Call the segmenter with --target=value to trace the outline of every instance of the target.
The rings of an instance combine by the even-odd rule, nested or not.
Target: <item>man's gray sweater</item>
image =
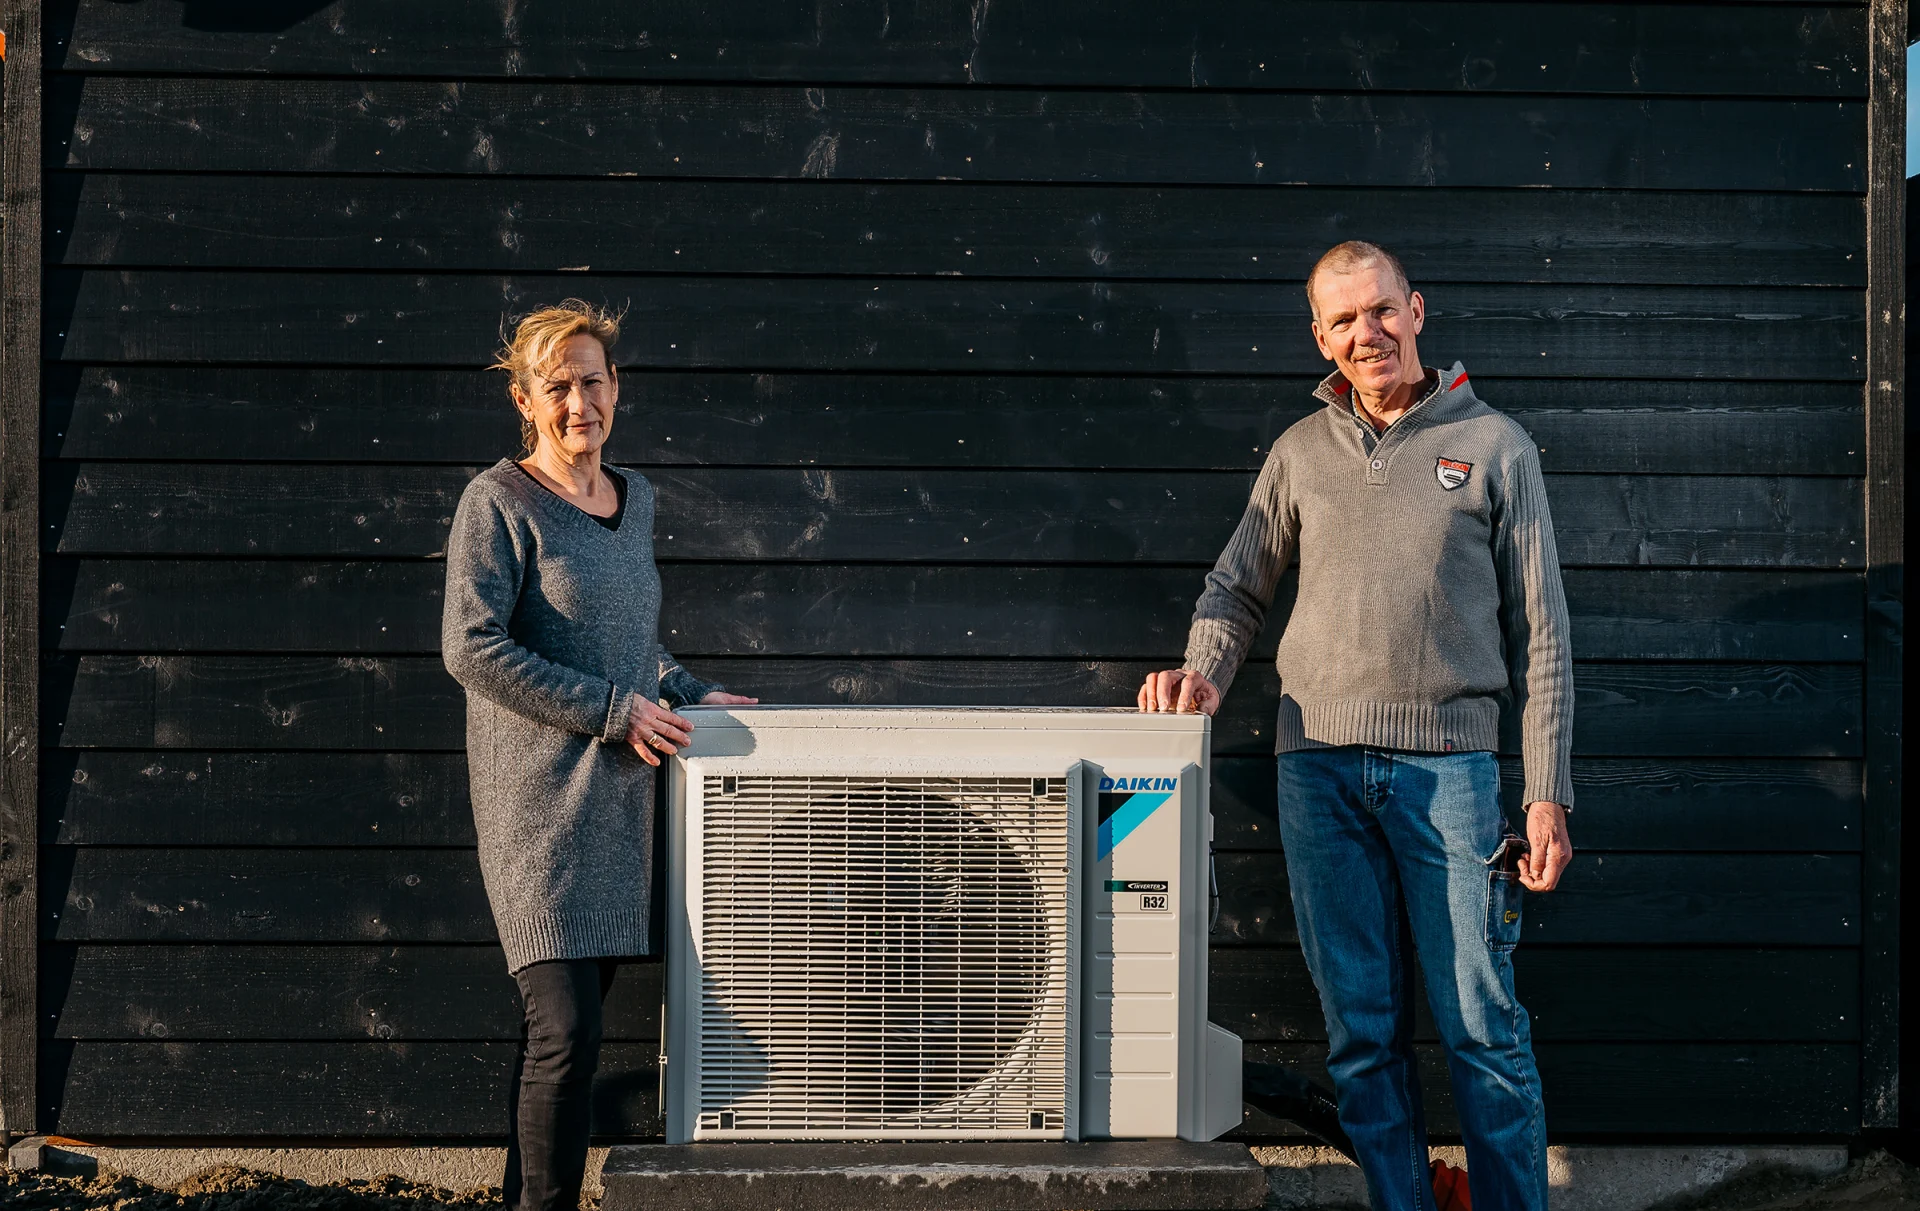
[[[510,971],[547,960],[646,954],[653,823],[653,771],[624,740],[635,702],[664,696],[675,706],[697,701],[715,688],[680,669],[656,639],[662,588],[653,557],[654,495],[644,477],[607,468],[626,483],[624,514],[612,531],[504,459],[468,484],[449,535],[442,643],[445,667],[467,691],[468,765],[482,874]]]
[[[1260,629],[1283,573],[1297,552],[1300,563],[1298,594],[1277,652],[1281,689],[1276,751],[1351,744],[1421,752],[1497,751],[1503,706],[1518,714],[1526,800],[1572,804],[1570,761],[1573,697],[1567,614],[1555,540],[1535,445],[1521,426],[1476,398],[1459,363],[1437,377],[1419,401],[1379,435],[1355,413],[1345,377],[1334,373],[1315,392],[1328,407],[1290,427],[1272,447],[1235,534],[1208,577],[1191,628],[1185,664],[1226,690]]]

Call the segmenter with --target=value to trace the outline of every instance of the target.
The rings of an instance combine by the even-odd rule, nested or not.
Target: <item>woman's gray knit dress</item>
[[[512,462],[504,460],[475,478],[462,495],[449,536],[442,655],[449,671],[468,693],[467,752],[482,874],[510,971],[548,960],[640,955],[648,950],[654,771],[625,741],[629,717],[637,700],[663,698],[677,708],[718,689],[689,675],[657,641],[661,588],[653,557],[654,495],[644,477],[606,467],[626,483],[624,512],[615,530],[551,492]]]

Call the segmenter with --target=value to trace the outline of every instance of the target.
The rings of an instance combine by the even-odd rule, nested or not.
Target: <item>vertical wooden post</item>
[[[0,1135],[13,1136],[35,1131],[37,1096],[38,559],[41,282],[41,12],[39,0],[0,0],[0,27],[6,35],[6,56],[0,74],[4,119],[0,160],[5,222],[0,234]]]
[[[1890,1128],[1900,1125],[1899,1087],[1902,639],[1904,516],[1905,137],[1907,0],[1873,0],[1870,12],[1867,208],[1866,574],[1867,578],[1864,769],[1865,807],[1863,889],[1863,1127]]]

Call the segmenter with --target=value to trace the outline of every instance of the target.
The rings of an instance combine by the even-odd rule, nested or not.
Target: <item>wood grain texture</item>
[[[1841,1135],[1854,1130],[1859,1108],[1858,1047],[1845,1044],[1563,1044],[1538,1045],[1536,1055],[1547,1103],[1555,1108],[1556,1133],[1646,1136],[1718,1133],[1746,1138],[1816,1134]],[[1458,1133],[1443,1053],[1436,1043],[1417,1046],[1430,1126],[1437,1135]],[[1326,1085],[1324,1043],[1272,1043],[1249,1046],[1246,1058],[1292,1065]],[[1288,1130],[1283,1124],[1256,1114],[1229,1139],[1275,1138]]]
[[[43,939],[58,942],[485,943],[496,938],[475,855],[469,850],[50,848],[44,857]],[[1858,856],[1606,854],[1580,856],[1558,891],[1528,899],[1524,937],[1532,944],[1857,946],[1859,940],[1860,866]],[[1212,936],[1216,944],[1268,946],[1297,943],[1283,860],[1275,853],[1232,853],[1217,858],[1222,910]]]
[[[266,1137],[311,1139],[490,1138],[502,1134],[507,1118],[508,1079],[515,1052],[514,1042],[192,1043],[148,1042],[53,1042],[45,1045],[41,1104],[49,1106],[49,1128],[95,1138]],[[593,1100],[594,1131],[599,1135],[626,1138],[659,1136],[657,1043],[612,1042],[603,1046]]]
[[[1357,93],[1054,92],[1024,89],[493,83],[55,75],[49,85],[47,165],[85,170],[247,171],[732,178],[1350,185],[1860,191],[1866,179],[1861,102]]]
[[[460,751],[464,746],[462,693],[436,658],[99,655],[47,659],[45,732],[56,747],[267,750]],[[1591,662],[1576,665],[1575,752],[1587,756],[1711,756],[1858,757],[1860,749],[1860,673],[1851,665],[1644,664]],[[694,671],[772,704],[1053,705],[1115,706],[1133,703],[1142,677],[1165,661],[768,659],[727,657],[699,660]],[[1278,678],[1269,664],[1246,669],[1214,723],[1214,751],[1223,754],[1269,754]]]
[[[1643,1042],[1652,1041],[1854,1042],[1859,1038],[1859,958],[1851,949],[1592,948],[1528,945],[1514,952],[1516,989],[1531,1018],[1533,1038],[1544,1043],[1571,1041]],[[1210,956],[1210,1018],[1251,1043],[1326,1040],[1323,1010],[1299,950],[1219,947]],[[1415,1037],[1422,1042],[1437,1041],[1423,986],[1411,993],[1416,1013]]]
[[[806,182],[228,176],[215,188],[201,175],[55,172],[48,185],[49,260],[67,266],[537,272],[581,264],[599,273],[968,275],[1019,278],[1172,278],[1299,282],[1326,247],[1361,236],[1394,249],[1415,283],[1511,282],[1865,287],[1864,222],[1860,198],[1844,195],[1481,190],[1385,188],[1247,190],[1243,188]]]
[[[519,995],[497,945],[324,946],[117,945],[48,946],[48,978],[42,996],[44,1036],[58,1039],[211,1041],[374,1040],[403,1042],[517,1040],[522,1021]],[[658,1040],[664,968],[657,960],[624,961],[605,1006],[605,1038],[614,1041]]]
[[[37,901],[38,670],[38,530],[40,483],[35,447],[39,444],[42,253],[41,240],[42,10],[31,0],[0,0],[0,24],[12,52],[0,64],[0,146],[0,181],[5,213],[0,236],[0,1140],[37,1131],[36,1054],[32,1043],[37,962],[32,919]]]
[[[200,19],[165,4],[72,0],[51,7],[65,38],[51,65],[72,72],[292,73],[359,76],[574,77],[691,80],[1112,86],[1243,90],[1360,87],[1390,90],[1744,94],[1855,97],[1865,92],[1862,14],[1855,8],[1787,4],[1763,6],[1731,19],[1713,4],[1562,4],[1519,23],[1502,4],[1340,3],[1310,0],[1280,8],[1247,0],[1189,8],[1140,3],[1109,6],[1100,22],[1040,5],[978,10],[958,0],[899,8],[873,0],[761,2],[727,12],[611,6],[567,12],[499,10],[448,0],[411,4],[401,12],[372,0],[303,5],[295,21],[259,24]]]
[[[48,845],[459,847],[474,845],[464,755],[448,753],[49,750],[43,759],[42,836]],[[1579,807],[1572,833],[1581,851],[1780,852],[1857,852],[1860,848],[1860,765],[1851,761],[1576,758],[1573,768]],[[1266,755],[1223,756],[1214,762],[1211,798],[1220,850],[1276,850],[1273,759]],[[1509,809],[1518,811],[1519,768],[1512,757],[1502,762]]]
[[[99,751],[52,750],[43,756],[42,827],[46,844],[89,845],[457,847],[476,844],[469,799],[466,757],[460,753]]]
[[[664,594],[660,637],[676,655],[1159,658],[1182,652],[1203,568],[670,563],[661,568]],[[401,562],[73,559],[48,560],[41,641],[51,650],[82,651],[410,654],[438,652],[445,572],[443,562]],[[1863,594],[1858,574],[1614,569],[1564,572],[1575,658],[1829,662],[1861,659]],[[1296,593],[1289,573],[1250,659],[1270,660]]]
[[[518,1037],[521,1010],[501,954],[492,946],[60,945],[48,947],[42,998],[43,1038],[92,1041],[511,1040]],[[1515,953],[1517,984],[1540,1041],[1858,1041],[1858,954],[1849,950],[1615,949],[1526,946]],[[1325,1040],[1321,1008],[1303,959],[1295,949],[1220,948],[1211,955],[1210,1017],[1250,1042]],[[653,960],[625,962],[606,1005],[605,1037],[618,1042],[657,1039],[664,968]],[[1420,1041],[1436,1039],[1422,993],[1415,991]]]
[[[1583,854],[1576,850],[1575,861],[1554,894],[1528,897],[1523,912],[1523,936],[1528,944],[1812,946],[1852,947],[1860,942],[1861,864],[1858,855],[1741,854],[1737,855]],[[1216,856],[1222,908],[1212,936],[1215,945],[1284,945],[1298,943],[1284,862],[1278,853],[1235,853]]]
[[[1862,848],[1860,763],[1842,760],[1576,758],[1572,767],[1577,809],[1569,825],[1576,848],[1584,853],[1614,850],[1704,852],[1857,852]],[[1221,850],[1278,850],[1275,770],[1271,757],[1251,755],[1218,757],[1211,773],[1216,847]],[[121,775],[103,784],[97,836],[105,842],[118,834],[106,820],[126,820],[130,841],[166,825],[148,822],[138,806],[122,806],[148,782]],[[1502,790],[1509,816],[1517,823],[1522,819],[1522,770],[1516,757],[1502,759]],[[151,757],[156,764],[167,762],[166,755],[125,755],[128,764]],[[199,833],[181,833],[181,843],[194,843]]]
[[[707,373],[623,368],[621,410],[605,457],[624,465],[1177,469],[1257,469],[1280,432],[1321,407],[1311,396],[1315,378],[1139,378]],[[249,460],[382,463],[485,463],[519,449],[518,425],[499,376],[473,371],[242,369],[203,367],[55,366],[48,371],[47,457],[81,460]],[[1547,471],[1860,476],[1866,468],[1861,387],[1848,384],[1515,379],[1479,375],[1475,389],[1530,430]]]
[[[502,1129],[512,1043],[141,1042],[50,1043],[43,1101],[58,1108],[47,1128],[90,1138],[196,1136],[495,1138]],[[1858,1117],[1858,1048],[1847,1044],[1558,1044],[1537,1048],[1542,1077],[1561,1128],[1569,1133],[1714,1132],[1749,1136],[1844,1133]],[[606,1046],[595,1090],[595,1132],[605,1139],[658,1136],[656,1044],[616,1043]],[[1457,1132],[1438,1046],[1420,1047],[1432,1125],[1438,1133]],[[1250,1046],[1248,1058],[1289,1063],[1326,1082],[1322,1042]],[[1233,1138],[1275,1138],[1283,1129],[1255,1118]]]
[[[767,470],[658,467],[642,469],[656,490],[655,550],[665,560],[1212,564],[1244,510],[1254,476],[1244,472],[1096,472],[855,469]],[[216,470],[190,464],[47,463],[42,547],[48,554],[379,557],[440,556],[458,499],[477,467],[223,465]],[[1613,476],[1554,474],[1546,480],[1563,566],[1857,568],[1863,559],[1860,481],[1841,477]]]
[[[1906,246],[1907,5],[1890,0],[1870,4],[1869,57],[1870,68],[1868,225],[1867,426],[1868,475],[1866,501],[1867,602],[1866,705],[1866,927],[1863,942],[1866,1030],[1863,1043],[1863,1126],[1888,1129],[1902,1124],[1900,1057],[1901,1000],[1903,659],[1906,362],[1908,250]]]
[[[42,936],[46,941],[402,942],[492,942],[496,936],[475,853],[469,850],[365,850],[50,848],[45,855]]]
[[[635,364],[667,369],[1037,372],[1108,374],[1323,374],[1303,292],[1296,284],[867,278],[610,277],[595,275],[332,274],[216,271],[63,269],[48,273],[47,358],[57,361],[282,363],[475,367],[490,362],[502,319],[574,295],[625,309],[620,356]],[[1854,380],[1863,373],[1862,295],[1841,289],[1614,286],[1460,285],[1431,292],[1424,335],[1431,358],[1476,370],[1554,377]]]

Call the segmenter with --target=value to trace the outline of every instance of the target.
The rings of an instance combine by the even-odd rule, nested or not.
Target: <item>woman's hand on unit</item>
[[[637,698],[630,717],[626,740],[647,764],[660,766],[662,754],[671,755],[689,742],[693,724],[684,718],[663,708],[654,701]]]
[[[718,706],[723,705],[756,705],[760,701],[755,697],[734,694],[724,691],[712,691],[700,699],[700,705]]]

